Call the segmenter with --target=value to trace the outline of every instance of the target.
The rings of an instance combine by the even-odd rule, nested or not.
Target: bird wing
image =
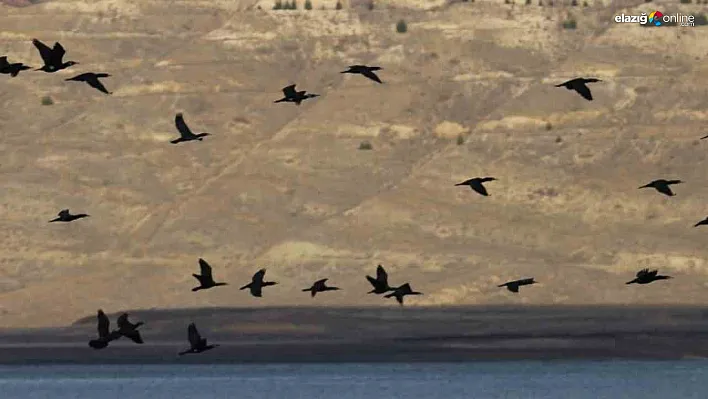
[[[46,65],[51,64],[53,60],[52,59],[53,51],[47,46],[43,43],[37,39],[33,39],[32,42],[39,52],[41,57]]]
[[[507,285],[506,284],[507,289],[512,292],[517,293],[519,292],[519,285],[511,283]]]
[[[659,270],[652,270],[654,271],[647,272],[646,275],[648,276],[655,277],[657,275],[658,271]]]
[[[69,209],[64,209],[60,211],[57,215],[58,216],[68,216],[70,212],[69,213]]]
[[[116,322],[117,325],[119,329],[129,329],[133,326],[132,325],[128,320],[128,314],[126,313],[122,313],[118,318]]]
[[[98,78],[96,75],[95,75],[90,78],[86,80],[86,83],[93,88],[94,88],[106,94],[111,94],[102,83]]]
[[[383,267],[384,266],[378,265],[377,270],[377,280],[382,283],[388,284],[388,282],[387,277],[388,277],[387,273]]]
[[[194,135],[184,120],[182,112],[175,115],[175,124],[177,129],[181,135],[182,137],[186,138],[191,137]]]
[[[282,90],[285,96],[286,97],[290,98],[297,97],[297,93],[295,89],[296,85],[294,84],[283,88]]]
[[[188,327],[188,340],[190,343],[192,347],[197,347],[201,341],[202,339],[194,323],[190,323]]]
[[[535,283],[533,278],[527,278],[525,279],[521,279],[517,281],[517,284],[520,285],[527,285]]]
[[[669,185],[674,184],[679,184],[684,182],[681,180],[669,180],[665,183]]]
[[[0,58],[0,68],[9,66],[9,64],[7,60],[7,56],[3,56],[1,57]]]
[[[708,135],[704,136],[699,139],[704,139],[708,138]]]
[[[199,257],[199,262],[201,274],[201,277],[206,278],[207,276],[210,280],[212,277],[212,268],[204,259],[200,258]]]
[[[58,42],[56,42],[53,49],[52,53],[52,57],[53,55],[55,61],[60,64],[62,63],[62,60],[65,54],[65,50],[62,45]]]
[[[412,291],[410,286],[409,283],[405,283],[399,287],[397,287],[395,291],[398,292],[407,293],[405,292],[410,292]]]
[[[655,187],[655,189],[661,193],[669,196],[673,196],[674,194],[670,187],[667,185],[661,185],[661,184]]]
[[[264,276],[266,272],[266,269],[261,269],[255,273],[252,278],[252,282],[259,284],[259,285],[263,283]]]
[[[140,344],[144,343],[141,336],[139,331],[137,330],[129,330],[131,331],[126,331],[122,332],[122,335],[130,339],[134,342],[138,344]]]
[[[574,90],[578,92],[581,96],[588,100],[593,100],[592,95],[590,89],[584,84],[580,83],[574,86]]]
[[[472,182],[474,183],[470,183],[470,188],[481,195],[486,196],[488,196],[488,193],[486,189],[482,183],[478,182]]]
[[[97,314],[98,326],[98,334],[100,338],[104,338],[110,336],[110,322],[108,318],[102,310],[98,310]]]
[[[383,83],[382,82],[378,76],[372,71],[367,69],[367,70],[361,72],[363,76],[364,76],[376,82],[381,83]]]
[[[328,279],[327,278],[316,281],[313,285],[313,287],[317,289],[320,288],[324,288],[325,284]]]
[[[380,280],[375,279],[372,277],[367,275],[366,278],[374,288],[378,287]]]
[[[641,278],[643,276],[647,275],[649,272],[649,270],[647,269],[642,269],[636,273],[636,277]]]

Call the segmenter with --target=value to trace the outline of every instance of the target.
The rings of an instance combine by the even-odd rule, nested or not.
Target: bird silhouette
[[[139,331],[138,332],[137,328],[145,323],[139,322],[133,324],[128,321],[128,313],[123,313],[117,320],[117,324],[118,328],[117,332],[122,336],[126,337],[130,339],[134,342],[138,344],[143,344],[143,341]]]
[[[296,104],[296,105],[300,105],[302,101],[311,98],[319,97],[319,94],[309,94],[305,91],[295,91],[296,84],[295,84],[284,87],[282,90],[284,95],[284,98],[274,101],[274,103],[285,102],[292,102]]]
[[[375,66],[372,67],[364,65],[353,65],[348,67],[348,70],[343,71],[340,73],[360,74],[378,83],[384,83],[380,79],[374,72],[383,68]]]
[[[70,214],[69,209],[62,209],[57,215],[58,217],[49,221],[50,223],[53,222],[69,222],[82,218],[88,217],[91,215],[85,214],[78,214],[74,215]]]
[[[506,286],[506,287],[510,292],[517,293],[519,292],[519,288],[520,286],[529,285],[537,283],[534,279],[535,278],[525,278],[527,279],[522,279],[509,282],[500,285],[497,287],[502,287]]]
[[[706,217],[706,218],[700,221],[693,226],[696,227],[704,225],[708,225],[708,217]]]
[[[240,290],[249,289],[251,294],[255,297],[262,297],[262,288],[268,286],[276,285],[276,282],[264,282],[264,277],[267,269],[261,269],[252,276],[252,282],[240,288]]]
[[[319,292],[331,291],[336,290],[340,290],[340,288],[336,287],[327,286],[326,284],[327,278],[316,281],[310,288],[302,289],[303,293],[304,292],[310,291],[312,297],[315,297],[316,293]]]
[[[586,85],[587,83],[602,82],[602,80],[595,78],[581,78],[576,78],[554,86],[557,87],[564,87],[569,90],[574,90],[587,100],[592,101],[593,99],[590,89]]]
[[[658,270],[649,271],[648,269],[643,269],[636,273],[636,278],[626,283],[627,285],[635,283],[638,284],[648,284],[654,281],[667,279],[671,279],[671,276],[657,275]]]
[[[460,183],[459,183],[454,186],[469,186],[473,190],[481,195],[485,196],[489,196],[487,191],[483,184],[483,183],[493,181],[499,180],[493,177],[486,177],[482,178],[476,177],[478,178],[472,178]]]
[[[669,186],[675,184],[684,183],[680,180],[669,180],[659,179],[651,182],[643,186],[639,187],[639,189],[646,188],[654,188],[659,192],[668,196],[673,196],[675,195]]]
[[[395,297],[399,304],[403,306],[403,297],[407,295],[423,295],[423,293],[419,292],[412,291],[409,283],[405,283],[399,287],[395,288],[392,293],[386,295],[383,297],[388,298]]]
[[[188,340],[190,344],[190,349],[183,351],[179,353],[180,356],[191,353],[200,353],[214,348],[219,346],[218,344],[214,344],[208,345],[206,339],[201,337],[196,327],[195,323],[190,323],[188,327]]]
[[[701,139],[705,139],[708,138],[708,135],[701,137]]]
[[[72,61],[63,62],[63,58],[66,52],[62,45],[58,42],[55,43],[53,48],[50,48],[39,40],[33,38],[32,42],[39,52],[44,64],[41,68],[37,69],[45,72],[52,73],[78,64],[78,62]]]
[[[90,72],[78,75],[71,78],[65,79],[65,81],[70,81],[85,82],[90,86],[106,94],[112,94],[112,92],[109,92],[98,78],[104,78],[112,76],[105,73],[94,73]]]
[[[8,74],[12,77],[16,77],[21,71],[30,69],[32,68],[22,63],[9,63],[7,60],[7,56],[2,56],[0,59],[0,74]]]
[[[181,136],[178,138],[171,141],[169,143],[176,144],[183,142],[191,141],[195,140],[202,141],[204,137],[209,136],[211,133],[204,133],[194,134],[188,126],[184,120],[182,113],[177,113],[175,117],[175,125]]]
[[[109,342],[120,338],[121,334],[117,331],[110,332],[110,321],[103,311],[100,308],[97,312],[98,332],[98,338],[89,341],[88,345],[92,348],[97,349],[102,349],[108,346]]]
[[[195,291],[212,288],[212,287],[228,285],[223,282],[216,283],[213,278],[212,273],[212,267],[203,259],[199,257],[199,262],[201,275],[193,274],[193,276],[200,282],[200,286],[192,288],[193,293]]]
[[[382,294],[394,290],[388,283],[388,276],[385,270],[382,265],[378,265],[376,279],[368,275],[367,274],[366,278],[373,287],[374,289],[368,292],[369,293]]]

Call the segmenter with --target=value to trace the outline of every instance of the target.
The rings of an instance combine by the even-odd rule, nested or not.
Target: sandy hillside
[[[697,140],[708,132],[708,27],[645,27],[613,23],[614,14],[654,11],[696,13],[706,5],[633,1],[547,6],[486,0],[448,4],[441,1],[376,1],[373,11],[360,1],[345,2],[343,10],[334,10],[334,1],[313,1],[313,11],[272,10],[271,1],[58,0],[20,7],[0,6],[0,54],[38,68],[42,63],[30,40],[61,41],[76,66],[54,74],[27,71],[14,78],[0,74],[0,240],[0,323],[4,328],[65,325],[102,307],[112,312],[131,308],[291,305],[314,303],[302,289],[324,276],[344,290],[316,297],[319,305],[397,306],[395,302],[373,297],[363,276],[380,263],[387,267],[393,284],[408,282],[426,295],[409,299],[408,305],[484,304],[705,303],[708,299],[708,231],[691,226],[708,215],[708,142]],[[192,294],[199,256],[214,265],[214,276],[231,285]],[[260,266],[268,268],[267,278],[280,282],[259,300],[238,289]],[[212,132],[204,141],[172,145],[175,112],[182,112],[195,132]],[[552,85],[577,76],[596,76],[606,81],[592,85],[595,102]],[[275,104],[281,87],[291,84],[322,95],[301,105]],[[62,80],[86,71],[111,73],[104,83],[114,94],[107,97],[86,85]],[[338,72],[355,62],[382,66],[383,85]],[[647,286],[624,286],[638,269],[653,267],[676,278]],[[672,198],[637,187],[657,178],[683,179]],[[495,176],[486,198],[453,184],[474,176]],[[514,295],[495,286],[509,279],[533,276],[541,283]],[[63,207],[92,216],[69,224],[46,224]],[[577,30],[563,29],[563,20],[576,19]],[[408,33],[395,32],[399,19],[407,21]],[[358,150],[362,141],[371,142],[372,150]]]

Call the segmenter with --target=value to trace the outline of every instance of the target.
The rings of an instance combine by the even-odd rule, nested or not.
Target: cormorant
[[[704,225],[708,225],[708,217],[706,217],[706,218],[700,221],[693,226],[696,227]]]
[[[97,349],[102,349],[108,346],[109,342],[114,340],[120,338],[121,334],[117,331],[110,332],[110,322],[108,318],[100,308],[97,312],[98,329],[98,338],[89,341],[88,345],[92,348]]]
[[[509,282],[500,285],[497,287],[502,287],[506,286],[506,287],[510,292],[517,293],[519,292],[519,288],[520,286],[529,285],[537,283],[534,279],[535,278],[525,278],[527,279],[522,279]]]
[[[262,297],[262,288],[268,286],[276,285],[276,282],[265,282],[263,281],[265,273],[266,273],[266,269],[261,269],[252,276],[252,282],[240,288],[241,291],[249,287],[251,295],[258,297]]]
[[[117,320],[118,332],[120,336],[124,336],[130,339],[134,342],[142,345],[143,341],[139,331],[138,332],[137,328],[145,323],[141,322],[138,322],[135,324],[130,323],[128,320],[128,313],[123,313]]]
[[[375,279],[367,274],[366,278],[374,288],[373,290],[368,292],[369,293],[382,294],[394,290],[388,283],[388,276],[382,265],[378,265],[377,270],[377,275]]]
[[[412,291],[411,287],[410,287],[409,283],[405,283],[399,287],[395,288],[392,293],[386,295],[383,297],[388,298],[395,297],[399,304],[403,306],[403,297],[407,295],[423,295],[423,293]]]
[[[57,215],[58,217],[49,221],[50,223],[53,222],[69,222],[82,218],[88,217],[91,215],[85,214],[78,214],[74,215],[70,214],[69,209],[65,209],[60,211]]]
[[[635,283],[640,284],[647,284],[657,280],[671,279],[673,277],[669,276],[657,275],[658,270],[649,271],[648,269],[643,269],[636,273],[636,278],[631,281],[625,283],[627,284],[631,284]]]
[[[343,73],[360,74],[378,83],[383,83],[377,75],[373,71],[381,70],[383,68],[377,66],[371,67],[364,65],[354,65],[347,67],[350,69],[340,72]]]
[[[43,60],[44,64],[41,68],[37,69],[45,72],[52,73],[72,66],[78,64],[78,62],[72,61],[63,62],[63,58],[65,54],[65,50],[59,42],[55,43],[53,48],[50,48],[40,41],[33,38],[32,42],[39,51],[40,55]]]
[[[579,93],[581,96],[590,101],[594,100],[593,99],[590,89],[586,85],[586,83],[602,82],[602,80],[595,78],[581,78],[583,77],[570,80],[555,86],[556,87],[564,87],[569,90],[573,90]]]
[[[283,88],[284,98],[274,101],[274,103],[285,102],[292,102],[299,106],[302,101],[311,98],[318,97],[318,94],[306,94],[306,91],[295,91],[296,83]]]
[[[12,77],[16,77],[21,71],[30,69],[32,68],[22,63],[9,63],[7,60],[7,56],[2,56],[0,59],[0,74],[8,74]]]
[[[489,196],[489,195],[486,189],[483,185],[483,183],[498,180],[493,177],[486,177],[482,178],[476,177],[478,178],[472,178],[460,183],[459,183],[454,186],[469,186],[473,190],[481,195],[485,196]]]
[[[190,349],[184,351],[179,353],[179,355],[183,355],[191,353],[198,353],[215,348],[220,345],[216,344],[207,345],[207,340],[201,337],[196,327],[195,323],[191,323],[188,327],[188,338],[190,345]]]
[[[90,86],[106,94],[111,94],[113,93],[108,91],[99,79],[100,78],[104,78],[112,76],[105,73],[94,73],[91,72],[78,75],[64,80],[69,81],[85,82]]]
[[[169,142],[175,144],[182,142],[191,141],[195,140],[202,141],[204,137],[210,135],[210,133],[204,133],[194,134],[188,126],[184,120],[182,113],[177,113],[175,117],[175,125],[181,136]]]
[[[223,286],[228,284],[223,282],[216,283],[213,278],[212,273],[212,267],[203,259],[199,257],[199,262],[201,275],[193,274],[194,277],[200,282],[200,286],[192,288],[192,292],[200,290],[206,289],[218,286]]]
[[[316,293],[319,292],[331,291],[336,290],[340,290],[340,288],[336,287],[332,287],[328,286],[325,284],[328,279],[325,279],[327,278],[316,281],[310,288],[302,289],[303,293],[304,292],[310,291],[312,297],[315,297]]]
[[[643,186],[639,187],[639,189],[644,188],[654,188],[659,192],[668,196],[674,196],[674,194],[669,186],[675,184],[684,183],[680,180],[671,180],[659,179],[651,182]]]

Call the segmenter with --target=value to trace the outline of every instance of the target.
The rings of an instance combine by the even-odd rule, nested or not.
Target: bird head
[[[67,61],[66,64],[66,66],[72,66],[77,65],[80,63],[73,61]]]

